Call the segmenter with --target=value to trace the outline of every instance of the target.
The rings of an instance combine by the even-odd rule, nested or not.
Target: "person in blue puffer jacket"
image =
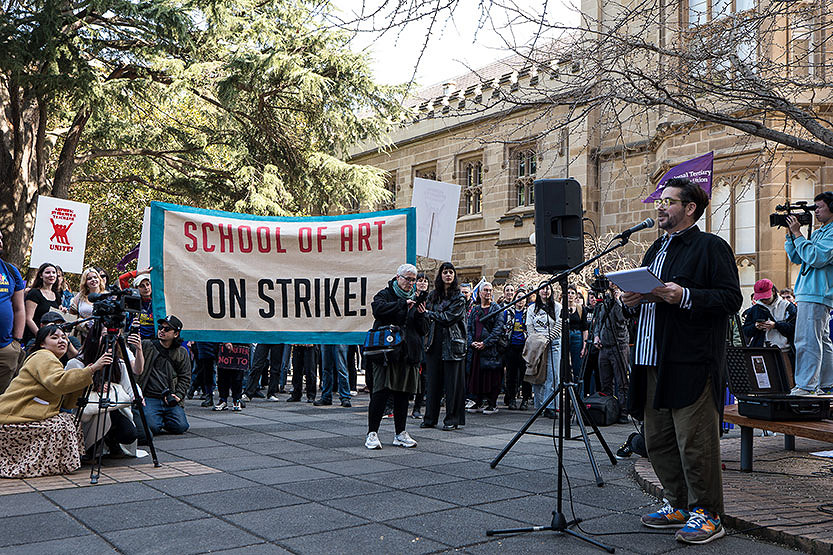
[[[828,334],[831,309],[833,305],[833,192],[824,192],[815,197],[815,217],[822,226],[808,239],[802,235],[800,222],[793,216],[788,216],[789,231],[786,237],[785,249],[791,262],[802,265],[795,286],[795,296],[798,308],[795,333],[796,362],[795,375],[795,386],[790,393],[794,395],[813,395],[819,393],[833,393],[833,342]]]

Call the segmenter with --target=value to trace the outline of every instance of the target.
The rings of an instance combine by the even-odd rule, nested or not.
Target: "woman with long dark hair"
[[[112,360],[106,353],[88,367],[66,370],[60,360],[66,352],[68,343],[67,335],[56,325],[48,324],[38,330],[31,352],[4,394],[0,396],[0,477],[13,478],[32,477],[68,473],[80,468],[80,455],[81,437],[71,413],[84,389],[92,383],[94,375]]]
[[[44,314],[52,309],[62,309],[62,294],[59,288],[57,267],[50,263],[43,263],[37,270],[36,276],[30,289],[25,296],[26,324],[24,334],[24,344],[31,340],[37,334],[41,318]]]
[[[415,419],[422,419],[422,410],[425,404],[425,399],[427,384],[425,361],[426,356],[425,349],[425,345],[423,344],[419,381],[420,381],[420,392],[416,393],[414,397],[414,403],[411,417]],[[415,288],[418,296],[427,299],[429,292],[430,281],[424,271],[417,272],[417,280],[415,284]]]
[[[549,344],[546,353],[547,373],[544,383],[538,384],[533,384],[534,405],[537,410],[559,383],[561,352],[561,323],[559,317],[562,306],[554,299],[552,287],[542,282],[538,286],[545,286],[537,293],[535,302],[528,307],[526,318],[527,333],[543,335],[548,338]],[[555,417],[556,404],[554,399],[545,409],[544,415],[551,418]]]
[[[574,381],[578,382],[580,378],[582,360],[586,353],[588,334],[589,336],[589,322],[587,316],[587,312],[583,304],[582,299],[575,285],[568,285],[568,306],[570,326],[570,335],[569,339],[570,351],[570,360]]]
[[[426,362],[427,382],[426,409],[421,428],[434,428],[438,422],[440,407],[440,401],[445,390],[446,410],[442,429],[448,431],[465,425],[465,375],[463,363],[466,353],[466,331],[465,326],[466,300],[460,290],[455,268],[450,262],[445,262],[440,265],[435,281],[435,289],[429,294],[426,308],[429,325],[428,335],[426,339]]]
[[[97,409],[92,402],[82,411],[81,426],[84,435],[86,455],[90,458],[95,452],[96,443],[104,442],[111,456],[135,455],[135,446],[131,445],[137,440],[137,430],[134,423],[131,405],[121,405],[98,416]],[[106,372],[99,372],[94,376],[91,394],[102,392],[113,401],[118,403],[133,402],[134,396],[128,371],[139,374],[143,371],[144,360],[139,333],[132,333],[126,341],[135,349],[136,353],[119,351],[119,364],[115,366],[107,382],[103,383]],[[65,367],[69,370],[89,366],[105,353],[106,345],[105,339],[107,331],[100,320],[95,320],[90,328],[81,351],[77,357],[70,360]]]

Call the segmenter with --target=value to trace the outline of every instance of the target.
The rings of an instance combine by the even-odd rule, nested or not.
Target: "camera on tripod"
[[[609,290],[610,286],[610,281],[604,274],[600,274],[598,268],[595,271],[595,277],[590,286],[591,292],[598,298],[603,297],[605,293]]]
[[[815,205],[808,206],[806,201],[798,201],[792,204],[788,202],[782,205],[775,206],[776,213],[770,214],[770,227],[788,227],[787,217],[791,215],[795,216],[800,225],[812,225],[812,213],[815,209]]]
[[[100,317],[107,327],[121,327],[126,313],[131,313],[138,314],[141,310],[141,297],[135,289],[125,289],[123,290],[114,290],[91,294],[89,298],[93,305],[93,316]]]

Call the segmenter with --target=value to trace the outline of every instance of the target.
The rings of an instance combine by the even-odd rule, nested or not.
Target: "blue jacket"
[[[796,281],[794,290],[796,301],[819,303],[833,309],[833,222],[829,222],[814,232],[809,240],[802,236],[792,239],[788,234],[785,243],[785,249],[790,260],[796,264],[801,264],[801,271]]]

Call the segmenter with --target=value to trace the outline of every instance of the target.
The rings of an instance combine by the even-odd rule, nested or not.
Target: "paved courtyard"
[[[189,400],[188,411],[191,429],[184,437],[160,436],[155,442],[163,468],[153,469],[150,459],[106,461],[101,484],[88,486],[88,466],[66,479],[0,480],[0,553],[201,553],[424,553],[454,551],[473,553],[604,553],[577,539],[539,532],[503,537],[486,537],[485,530],[549,523],[556,501],[555,449],[551,438],[526,435],[494,470],[488,464],[531,414],[504,410],[493,416],[470,415],[465,429],[452,432],[418,429],[418,421],[409,419],[409,432],[420,443],[416,449],[392,448],[393,421],[384,419],[380,435],[385,447],[379,452],[364,449],[368,395],[359,395],[351,409],[255,400],[241,413],[210,411]],[[632,459],[612,466],[594,439],[595,456],[606,483],[597,488],[582,441],[566,441],[565,513],[582,518],[581,529],[616,548],[616,553],[661,553],[692,548],[700,553],[767,554],[794,553],[786,548],[731,531],[729,537],[705,546],[687,547],[675,542],[672,532],[649,532],[641,527],[637,517],[657,501],[642,491],[634,479]],[[602,429],[613,451],[634,428],[628,424]],[[552,421],[541,418],[530,431],[552,432]]]

